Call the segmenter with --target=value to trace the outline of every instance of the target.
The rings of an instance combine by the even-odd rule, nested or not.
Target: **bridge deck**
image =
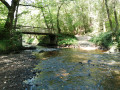
[[[29,34],[42,35],[56,35],[53,33],[46,33],[34,32],[21,32],[24,34]]]
[[[32,28],[28,27],[27,29],[26,27],[24,28],[25,27],[21,28],[18,30],[16,31],[22,32],[24,34],[30,34],[43,35],[53,35],[57,34],[57,32],[49,30],[50,29],[42,28]]]

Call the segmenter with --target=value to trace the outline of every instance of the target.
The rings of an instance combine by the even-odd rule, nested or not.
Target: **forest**
[[[14,47],[18,48],[21,44],[16,40],[20,40],[20,32],[18,32],[17,28],[28,26],[41,28],[48,29],[49,32],[53,32],[59,34],[80,35],[89,35],[93,37],[91,40],[93,42],[97,45],[104,47],[108,49],[113,46],[117,47],[119,50],[120,44],[119,36],[120,34],[119,26],[120,18],[120,9],[119,5],[120,1],[118,0],[68,0],[10,0],[1,0],[0,5],[0,13],[1,11],[0,18],[0,50],[12,49],[10,48]],[[6,45],[10,43],[10,47]]]
[[[120,90],[120,0],[0,0],[0,90]]]

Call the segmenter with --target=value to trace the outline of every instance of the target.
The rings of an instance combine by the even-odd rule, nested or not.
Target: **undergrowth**
[[[23,47],[22,46],[21,39],[22,41],[21,33],[17,32],[13,32],[13,36],[12,34],[11,37],[8,37],[8,34],[6,32],[2,32],[2,30],[0,30],[0,36],[1,34],[0,39],[0,52],[1,54],[5,53],[9,53],[9,52],[17,50]]]
[[[58,45],[73,45],[77,43],[77,39],[74,35],[62,34],[58,34]]]
[[[112,32],[104,32],[100,33],[98,36],[94,36],[93,39],[92,37],[90,41],[96,44],[97,45],[107,48],[108,48],[113,44],[112,37]]]
[[[72,45],[76,44],[77,40],[77,39],[74,35],[62,34],[58,34],[57,37],[57,45],[61,46],[62,45]],[[49,41],[49,36],[42,36],[42,38],[41,36],[39,40],[40,44],[49,44],[50,40]]]

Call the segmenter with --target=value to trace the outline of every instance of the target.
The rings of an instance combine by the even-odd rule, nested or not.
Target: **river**
[[[35,49],[33,52],[33,56],[34,54],[38,60],[39,58],[40,62],[35,66],[34,70],[36,75],[29,79],[27,79],[22,83],[29,85],[29,87],[24,90],[120,90],[120,54],[106,54],[98,50],[86,51],[78,49],[62,49],[48,48],[44,48],[38,47],[36,51]]]

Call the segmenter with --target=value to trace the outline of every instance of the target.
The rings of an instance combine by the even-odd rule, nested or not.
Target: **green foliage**
[[[88,1],[82,0],[81,0],[77,2],[77,0],[74,1],[74,4],[73,1],[69,0],[61,0],[63,1],[57,0],[59,1],[53,0],[35,0],[35,1],[33,4],[31,1],[31,6],[32,4],[38,7],[45,7],[41,9],[39,8],[29,8],[29,10],[25,7],[24,7],[25,9],[23,10],[27,11],[27,10],[32,12],[27,13],[23,15],[23,13],[18,19],[18,23],[20,24],[31,26],[36,26],[44,28],[48,27],[52,30],[54,30],[54,32],[57,32],[58,28],[57,27],[57,19],[58,7],[62,4],[60,3],[64,3],[61,7],[59,15],[59,26],[61,30],[61,33],[73,34],[77,34],[81,32],[81,30],[85,30],[86,28],[86,33],[88,29],[89,30],[90,23],[89,25],[88,21],[89,19],[88,12],[88,8],[86,2]],[[81,1],[82,3],[82,4],[80,3]],[[82,8],[83,10],[83,11],[81,10]],[[34,11],[32,10],[35,9]]]
[[[27,41],[27,43],[31,44],[34,40],[34,38],[29,38]]]
[[[6,38],[5,37],[1,39],[0,39],[0,53],[7,53],[11,51],[17,50],[20,49],[22,46],[21,40],[23,40],[21,39],[22,37],[21,37],[21,33],[18,32],[13,32],[13,34],[14,36],[11,36],[11,38],[9,38],[6,36]],[[7,34],[6,35],[7,35]]]
[[[117,29],[116,36],[117,46],[119,49],[120,51],[120,28],[118,31]]]
[[[0,23],[0,37],[2,35],[4,28],[4,24],[2,23]]]
[[[3,52],[7,51],[9,49],[10,41],[8,40],[0,40],[0,53]]]
[[[0,19],[1,19],[6,18],[7,14],[8,14],[8,10],[6,6],[1,2],[0,3],[0,16],[3,16],[1,17],[3,18],[0,17]]]
[[[47,28],[47,27],[54,32],[58,32],[57,14],[59,9],[58,7],[63,3],[63,4],[60,9],[59,14],[59,26],[61,30],[61,33],[66,33],[58,35],[58,45],[64,45],[73,44],[76,42],[76,38],[74,37],[72,37],[72,35],[79,34],[84,34],[93,31],[99,31],[101,32],[110,30],[110,26],[109,21],[107,18],[108,17],[107,12],[105,7],[105,3],[100,0],[36,0],[28,2],[29,1],[22,0],[20,3],[22,4],[35,6],[38,7],[43,7],[45,8],[25,7],[19,7],[20,11],[20,13],[18,13],[18,20],[17,24],[19,25],[28,26],[41,27],[41,29]],[[9,39],[8,38],[9,32],[5,32],[4,27],[5,22],[7,18],[8,10],[5,5],[4,6],[2,2],[0,2],[0,40],[6,40],[2,42],[5,43],[7,42],[5,41]],[[111,32],[115,31],[113,30],[114,31],[102,33],[98,36],[95,36],[91,41],[97,44],[105,47],[109,47],[112,43],[112,37],[113,39]],[[113,0],[108,0],[108,9],[109,7],[111,22],[112,20],[113,29],[115,29],[116,25],[114,13],[113,2]],[[120,11],[120,4],[119,6],[120,1],[116,1],[119,2],[115,4],[115,6],[117,14],[118,19],[118,23],[120,23],[119,17],[120,19],[120,13],[117,12]],[[42,36],[40,39],[40,43],[42,43],[46,44],[50,41],[48,36]],[[12,43],[17,43],[19,37],[17,37],[17,34],[14,34]],[[117,33],[115,32],[116,36],[118,40],[118,43],[120,43],[119,37],[120,35],[119,30],[117,31],[116,29]],[[28,43],[32,43],[34,39],[35,38],[29,38],[27,42]],[[37,31],[39,29],[34,29],[35,32],[35,30]],[[67,34],[73,34],[71,35],[65,35]]]
[[[59,34],[58,37],[58,45],[72,45],[76,44],[77,40],[77,38],[73,35],[63,34]]]
[[[19,47],[17,48],[21,47],[22,39],[22,33],[18,32],[15,31],[11,39],[12,43],[16,46],[14,47]]]
[[[62,34],[58,34],[57,37],[57,44],[61,46],[62,45],[71,45],[76,44],[77,40],[77,39],[74,35]],[[40,36],[39,43],[40,44],[49,44],[49,36],[42,36],[41,38]]]
[[[18,41],[14,41],[3,39],[5,40],[0,40],[0,53],[6,53],[11,51],[18,50],[20,47],[20,43]]]
[[[94,36],[90,41],[96,44],[96,45],[103,46],[103,47],[108,48],[109,46],[113,44],[112,39],[112,32],[103,32],[105,33],[100,33],[98,36]]]
[[[44,36],[40,36],[39,39],[39,44],[49,44],[50,40],[49,41],[49,36],[43,35]]]
[[[9,32],[6,32],[3,26],[1,24],[0,27],[1,25],[0,30],[0,40],[7,39],[9,38]]]

